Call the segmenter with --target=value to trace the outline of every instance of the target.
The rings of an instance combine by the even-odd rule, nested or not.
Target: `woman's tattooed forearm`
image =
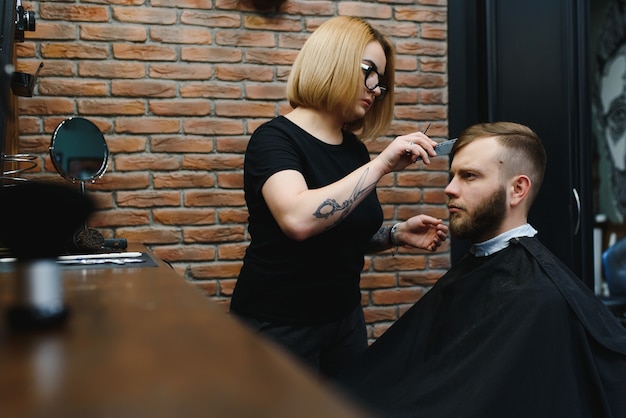
[[[366,249],[366,253],[369,254],[380,252],[389,249],[392,245],[390,241],[390,232],[391,226],[383,226],[369,239],[368,245]]]
[[[334,199],[330,198],[324,201],[313,214],[314,217],[326,219],[333,216],[339,212],[343,212],[333,224],[333,226],[346,217],[350,212],[354,204],[363,196],[371,192],[375,188],[375,183],[363,188],[362,187],[364,181],[368,173],[367,168],[357,183],[357,184],[350,197],[341,204]]]
[[[318,218],[322,218],[326,219],[332,216],[337,212],[346,209],[352,202],[351,200],[347,200],[340,205],[335,199],[326,199],[318,208],[314,214],[314,216]]]

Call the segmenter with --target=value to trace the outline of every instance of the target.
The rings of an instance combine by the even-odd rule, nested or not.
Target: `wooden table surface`
[[[309,374],[281,350],[247,330],[162,261],[155,259],[159,267],[79,268],[63,270],[64,298],[70,310],[69,319],[63,327],[55,330],[15,333],[8,329],[3,313],[13,302],[14,272],[0,272],[0,306],[3,312],[0,324],[0,417],[212,417],[253,418],[364,417],[363,412]],[[144,246],[130,245],[128,251],[147,251]]]

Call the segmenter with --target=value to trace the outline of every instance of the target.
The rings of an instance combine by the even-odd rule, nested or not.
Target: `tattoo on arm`
[[[316,218],[329,219],[327,218],[334,216],[337,212],[342,212],[338,218],[328,229],[332,228],[344,219],[350,212],[356,201],[361,197],[371,192],[375,187],[375,183],[365,187],[362,187],[365,179],[368,173],[369,169],[366,169],[359,180],[350,197],[341,204],[334,199],[326,199],[313,214]]]
[[[322,218],[326,219],[333,215],[337,212],[343,210],[348,207],[351,202],[348,200],[341,204],[337,203],[335,199],[326,199],[318,208],[313,215],[318,218]]]
[[[370,254],[380,252],[389,249],[392,245],[390,241],[390,231],[393,226],[382,226],[370,239],[368,244],[366,248],[366,253]]]

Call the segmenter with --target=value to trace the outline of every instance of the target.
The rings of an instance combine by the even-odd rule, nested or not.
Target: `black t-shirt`
[[[310,189],[319,188],[337,181],[369,161],[369,153],[364,144],[353,134],[345,132],[342,145],[331,145],[320,141],[287,119],[281,116],[260,126],[251,137],[246,151],[244,165],[244,191],[249,213],[249,231],[251,239],[231,301],[231,311],[266,321],[294,324],[311,324],[329,322],[340,318],[360,304],[360,274],[363,267],[365,250],[369,240],[380,227],[383,219],[382,209],[374,189],[338,226],[301,242],[288,238],[281,230],[271,214],[261,192],[262,186],[271,175],[284,170],[297,170],[303,175]]]

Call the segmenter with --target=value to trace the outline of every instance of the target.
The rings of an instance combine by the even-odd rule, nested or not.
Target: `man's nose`
[[[454,178],[448,183],[448,184],[444,190],[444,193],[448,196],[454,196],[457,194],[457,190],[455,185]]]

